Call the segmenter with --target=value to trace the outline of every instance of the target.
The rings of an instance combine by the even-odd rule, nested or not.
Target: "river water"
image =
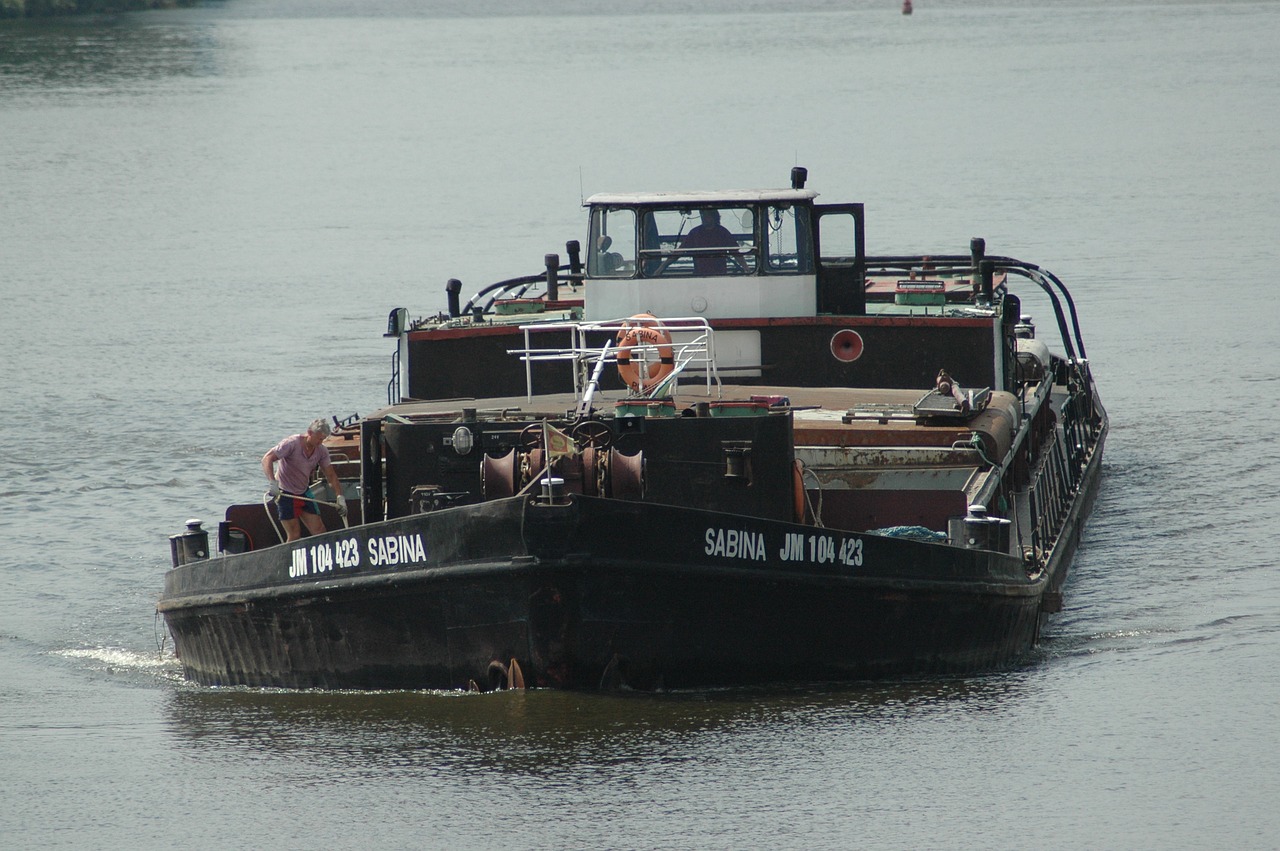
[[[701,3],[558,0],[549,3],[316,0],[229,0],[183,11],[0,24],[0,397],[0,580],[0,847],[7,848],[1086,848],[1280,848],[1280,580],[1276,552],[1280,321],[1275,303],[1280,205],[1280,3],[921,1],[907,18],[893,0]],[[1035,655],[1015,670],[961,680],[660,695],[286,693],[203,689],[183,683],[153,609],[169,559],[166,536],[261,491],[260,454],[316,416],[368,411],[384,402],[393,346],[381,336],[390,308],[430,314],[444,306],[443,282],[459,276],[466,296],[490,279],[538,271],[544,255],[585,234],[580,199],[594,191],[782,186],[797,163],[826,201],[865,201],[870,252],[965,252],[970,238],[1055,271],[1071,287],[1113,425],[1102,492],[1058,616]]]

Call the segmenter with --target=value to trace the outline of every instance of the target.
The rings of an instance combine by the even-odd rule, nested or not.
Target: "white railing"
[[[715,363],[714,332],[706,319],[701,317],[665,318],[641,321],[634,318],[589,322],[543,323],[520,326],[524,339],[524,348],[508,350],[509,354],[517,355],[525,364],[527,395],[531,402],[534,393],[532,365],[541,362],[566,362],[572,371],[573,385],[579,414],[588,411],[605,366],[617,364],[618,339],[624,331],[642,325],[664,330],[671,336],[671,343],[632,343],[627,345],[630,360],[637,365],[642,384],[637,391],[638,396],[652,398],[672,395],[683,374],[702,374],[706,396],[718,393],[721,384]],[[660,349],[671,348],[674,365],[669,374],[660,376],[646,387],[643,382],[650,364],[658,362]],[[535,341],[536,336],[556,332],[570,335],[569,347],[538,346]],[[588,336],[596,336],[597,344],[589,344]],[[598,342],[602,334],[607,338],[602,344]]]

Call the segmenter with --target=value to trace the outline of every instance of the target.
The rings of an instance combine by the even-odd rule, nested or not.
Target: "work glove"
[[[346,518],[348,513],[348,509],[345,498],[340,493],[336,498],[336,510],[341,517]]]
[[[269,486],[268,493],[272,500],[278,500],[282,492],[278,482],[272,480]]]

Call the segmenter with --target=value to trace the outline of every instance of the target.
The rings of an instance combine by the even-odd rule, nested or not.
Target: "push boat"
[[[286,544],[266,501],[230,506],[214,534],[195,519],[170,539],[172,562],[158,604],[186,677],[204,685],[339,689],[668,689],[978,673],[1014,665],[1035,645],[1047,617],[1062,608],[1062,587],[1098,489],[1107,421],[1085,351],[1074,301],[1058,277],[1034,264],[988,254],[981,238],[961,253],[878,257],[865,254],[863,204],[820,204],[797,167],[789,187],[769,190],[594,195],[584,202],[590,218],[586,253],[575,240],[536,273],[484,286],[464,305],[456,278],[445,284],[447,311],[411,320],[404,307],[390,311],[386,336],[396,342],[386,408],[336,422],[328,446],[342,482],[340,494],[318,479],[315,491],[328,532]],[[1052,308],[1058,341],[1051,351],[1015,293],[1022,286]],[[713,210],[730,239],[695,238],[695,223]]]

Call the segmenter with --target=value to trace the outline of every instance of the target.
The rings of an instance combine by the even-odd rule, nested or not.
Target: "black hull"
[[[300,688],[406,689],[489,688],[498,664],[517,660],[528,686],[579,689],[626,685],[642,689],[968,673],[1005,667],[1035,644],[1044,592],[1060,585],[1069,557],[1051,561],[1050,569],[1029,577],[1021,561],[1002,554],[651,504],[577,497],[567,505],[546,506],[515,498],[410,517],[173,569],[159,603],[187,677],[202,684]],[[1096,469],[1091,464],[1076,505],[1079,523],[1096,487]],[[1074,549],[1074,533],[1062,541]]]

